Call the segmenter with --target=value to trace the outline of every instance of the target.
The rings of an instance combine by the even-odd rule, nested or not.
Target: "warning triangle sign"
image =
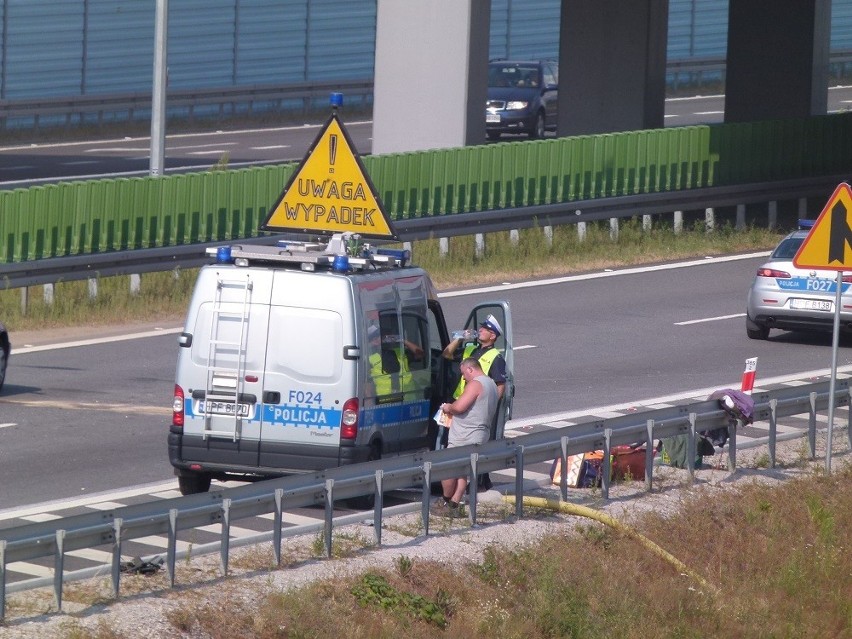
[[[793,259],[793,264],[798,268],[826,269],[839,271],[852,270],[852,192],[848,183],[840,183],[815,222]]]
[[[261,230],[326,234],[352,232],[367,237],[397,239],[392,225],[347,133],[334,112],[308,151],[301,164],[293,174],[267,218],[260,226]]]

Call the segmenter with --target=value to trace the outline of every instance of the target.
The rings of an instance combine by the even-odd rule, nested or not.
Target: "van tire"
[[[208,492],[211,484],[211,475],[204,473],[192,473],[190,474],[182,474],[178,476],[179,489],[181,494],[185,496],[195,494]]]
[[[370,510],[374,508],[375,504],[375,493],[368,494],[346,500],[350,507],[357,510]],[[375,441],[372,445],[366,462],[377,461],[381,459],[381,446],[380,442]]]

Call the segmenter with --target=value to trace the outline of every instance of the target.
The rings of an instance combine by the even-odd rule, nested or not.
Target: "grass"
[[[738,231],[727,225],[708,234],[700,223],[678,235],[662,224],[649,232],[642,230],[641,221],[633,219],[622,223],[616,242],[610,239],[608,223],[588,224],[586,241],[579,242],[574,224],[553,228],[552,243],[548,244],[542,231],[535,228],[520,231],[516,245],[510,241],[508,232],[487,234],[484,256],[477,256],[471,235],[449,239],[449,257],[441,255],[438,240],[417,241],[412,244],[413,261],[428,271],[439,289],[553,276],[694,257],[770,249],[780,240],[780,232],[754,228]],[[60,282],[55,285],[53,304],[46,303],[40,287],[30,287],[25,312],[22,307],[22,293],[16,289],[0,291],[0,317],[10,331],[36,330],[63,326],[100,325],[170,320],[180,321],[185,314],[195,275],[193,269],[143,275],[140,293],[131,295],[128,277],[109,277],[98,280],[98,296],[91,299],[87,281]]]
[[[401,556],[387,570],[377,567],[358,573],[341,572],[331,579],[284,591],[267,582],[260,591],[239,586],[240,597],[227,596],[227,608],[188,592],[189,602],[165,614],[175,632],[218,639],[238,636],[265,639],[284,637],[338,638],[343,622],[350,639],[448,637],[528,639],[622,637],[668,638],[673,637],[851,637],[852,629],[852,467],[847,464],[830,476],[819,470],[781,484],[747,483],[738,490],[715,490],[712,498],[701,492],[686,493],[676,513],[645,512],[632,523],[633,528],[665,548],[712,585],[707,589],[627,536],[593,522],[568,527],[525,547],[488,546],[478,562],[430,561]],[[78,625],[75,635],[81,638],[127,636],[100,624],[93,633],[85,634]]]

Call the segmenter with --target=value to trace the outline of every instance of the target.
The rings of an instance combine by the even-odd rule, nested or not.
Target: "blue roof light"
[[[816,220],[804,219],[798,219],[798,230],[808,230],[813,227]]]
[[[343,94],[339,92],[332,92],[330,95],[330,103],[332,107],[337,108],[343,105]]]

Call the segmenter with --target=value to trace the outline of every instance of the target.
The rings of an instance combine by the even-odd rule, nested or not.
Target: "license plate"
[[[486,116],[486,123],[488,123],[499,124],[501,120],[500,115],[495,113],[487,113]]]
[[[212,401],[208,402],[204,401],[199,401],[196,408],[196,412],[201,415],[208,414],[233,416],[236,410],[239,416],[244,418],[248,418],[252,417],[253,409],[253,405],[247,404],[235,404],[231,402]]]
[[[826,300],[815,300],[794,298],[790,300],[790,307],[794,309],[824,311],[829,312],[833,311],[833,302]]]

